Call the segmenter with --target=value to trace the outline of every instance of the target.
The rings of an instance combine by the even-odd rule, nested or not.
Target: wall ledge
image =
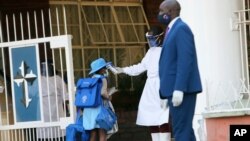
[[[219,110],[209,111],[202,113],[202,116],[205,118],[220,118],[227,117],[242,116],[246,116],[250,115],[250,108],[246,108],[248,109],[237,109],[223,110]]]

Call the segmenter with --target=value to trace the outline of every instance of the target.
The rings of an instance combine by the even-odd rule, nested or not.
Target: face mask
[[[160,36],[164,34],[162,33],[158,35],[152,36],[154,35],[148,35],[148,33],[146,33],[146,37],[148,42],[149,47],[156,47],[160,46]]]
[[[159,22],[165,25],[168,25],[171,21],[171,17],[170,16],[166,14],[162,14],[160,15],[158,14],[157,18]]]
[[[108,77],[109,73],[108,70],[104,70],[106,71],[103,75],[106,77]]]
[[[157,47],[158,45],[155,39],[148,39],[148,43],[149,47]]]

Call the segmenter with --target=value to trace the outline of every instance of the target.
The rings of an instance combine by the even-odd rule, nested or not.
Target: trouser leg
[[[166,123],[160,126],[159,127],[160,134],[159,135],[159,141],[171,141],[171,135],[170,128],[170,124]]]
[[[159,141],[159,127],[157,126],[150,126],[150,130],[152,141]]]
[[[184,94],[183,101],[181,105],[176,107],[173,107],[173,103],[171,101],[171,97],[169,101],[170,110],[170,114],[172,117],[172,122],[173,130],[175,141],[196,141],[192,125],[193,121],[194,111],[195,113],[196,97],[198,95],[194,94]]]
[[[170,127],[168,123],[164,123],[166,124],[163,124],[159,126],[150,126],[150,130],[152,139],[152,141],[171,141],[171,138]]]

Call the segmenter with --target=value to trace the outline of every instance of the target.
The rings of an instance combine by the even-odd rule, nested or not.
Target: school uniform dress
[[[128,67],[124,67],[123,69],[124,73],[125,73],[131,76],[135,76],[147,71],[147,79],[140,99],[136,123],[137,125],[150,126],[154,126],[161,125],[165,123],[168,123],[169,115],[169,109],[163,109],[160,104],[161,102],[159,91],[160,84],[158,70],[158,64],[161,52],[162,47],[151,47],[147,52],[145,56],[140,63]]]
[[[48,78],[43,76],[41,78],[41,85],[43,108],[43,114],[44,122],[54,122],[59,121],[60,117],[65,117],[66,115],[66,110],[65,110],[63,105],[64,101],[68,100],[67,88],[62,78],[56,75],[55,76],[49,77]],[[65,135],[65,130],[61,130],[60,127],[43,127],[41,128],[37,128],[37,138],[57,138],[64,137]]]
[[[96,119],[98,115],[99,114],[101,109],[101,105],[100,105],[96,107],[92,107],[84,108],[83,115],[83,126],[85,130],[91,130],[96,128],[100,128],[100,126],[96,123]],[[103,80],[102,78],[103,84],[101,91],[102,95],[103,93],[107,93],[107,80],[104,78]]]

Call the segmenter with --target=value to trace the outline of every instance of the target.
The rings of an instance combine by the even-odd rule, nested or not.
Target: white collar
[[[169,23],[168,28],[168,32],[169,32],[174,24],[180,17],[176,17]]]

